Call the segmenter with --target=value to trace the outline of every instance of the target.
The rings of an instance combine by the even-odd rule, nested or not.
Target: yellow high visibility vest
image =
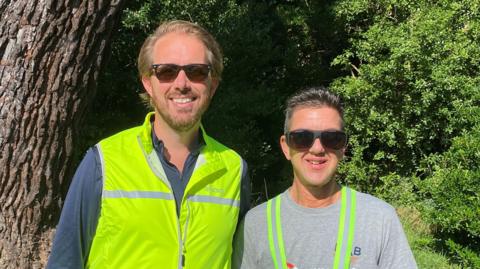
[[[152,144],[150,119],[153,113],[149,113],[143,125],[126,130],[103,140],[97,145],[102,162],[103,176],[103,190],[101,202],[101,212],[87,263],[87,268],[167,268],[180,268],[195,269],[216,268],[229,269],[231,261],[232,240],[237,224],[239,214],[242,161],[239,155],[206,135],[202,129],[205,145],[201,150],[182,199],[179,218],[176,212],[176,205],[171,187]]]

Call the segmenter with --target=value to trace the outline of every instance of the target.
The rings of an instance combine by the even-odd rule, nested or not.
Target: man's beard
[[[168,126],[174,130],[180,132],[185,132],[190,130],[200,121],[202,116],[209,106],[211,97],[209,98],[202,104],[201,104],[196,113],[195,113],[189,117],[173,117],[167,111],[160,109],[156,106],[157,111],[160,116]]]

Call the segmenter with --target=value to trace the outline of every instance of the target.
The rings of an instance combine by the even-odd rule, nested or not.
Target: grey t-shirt
[[[386,202],[367,194],[357,192],[355,231],[352,249],[350,267],[352,269],[368,269],[377,268],[388,269],[417,268],[417,266],[394,208]],[[293,202],[288,190],[281,194],[281,223],[286,256],[289,268],[304,269],[332,269],[333,265],[337,236],[340,211],[340,200],[329,206],[322,208],[305,208]],[[237,233],[234,245],[233,268],[251,269],[256,268],[263,269],[274,268],[273,262],[269,247],[267,224],[266,203],[262,203],[248,212]]]

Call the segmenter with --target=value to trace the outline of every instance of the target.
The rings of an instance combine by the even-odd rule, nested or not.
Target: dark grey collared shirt
[[[179,214],[180,207],[184,193],[184,192],[192,174],[195,166],[195,164],[201,149],[205,144],[204,140],[200,132],[198,141],[200,142],[196,146],[190,153],[185,161],[184,166],[183,173],[177,169],[177,167],[170,162],[165,158],[164,150],[165,150],[163,142],[157,138],[152,129],[152,139],[154,148],[158,156],[172,189],[175,199],[177,207],[177,217]]]
[[[86,263],[96,229],[101,208],[101,199],[103,186],[101,164],[99,155],[96,148],[92,147],[87,152],[84,158],[77,169],[67,194],[60,218],[48,263],[46,268],[61,268],[78,269],[83,268]],[[152,136],[154,148],[162,164],[173,191],[177,206],[177,215],[178,215],[180,204],[186,187],[195,167],[195,163],[197,159],[201,149],[205,144],[203,137],[200,137],[198,146],[190,153],[185,162],[183,171],[181,172],[164,157],[164,148],[163,143],[152,132]],[[250,183],[247,171],[247,165],[242,158],[243,166],[241,185],[240,214],[240,219],[242,219],[250,207]]]

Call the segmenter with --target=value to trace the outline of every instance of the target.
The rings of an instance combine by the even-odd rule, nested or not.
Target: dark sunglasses
[[[164,82],[170,82],[176,79],[180,70],[183,70],[190,81],[195,82],[201,82],[205,81],[208,77],[210,72],[211,66],[207,64],[191,64],[187,65],[165,64],[153,64],[152,66],[153,72],[159,81]]]
[[[322,145],[327,148],[337,150],[341,149],[345,147],[347,143],[347,136],[344,132],[336,130],[318,131],[307,130],[303,129],[291,131],[285,134],[287,144],[292,148],[299,150],[307,150],[313,145],[315,140],[319,138]]]

